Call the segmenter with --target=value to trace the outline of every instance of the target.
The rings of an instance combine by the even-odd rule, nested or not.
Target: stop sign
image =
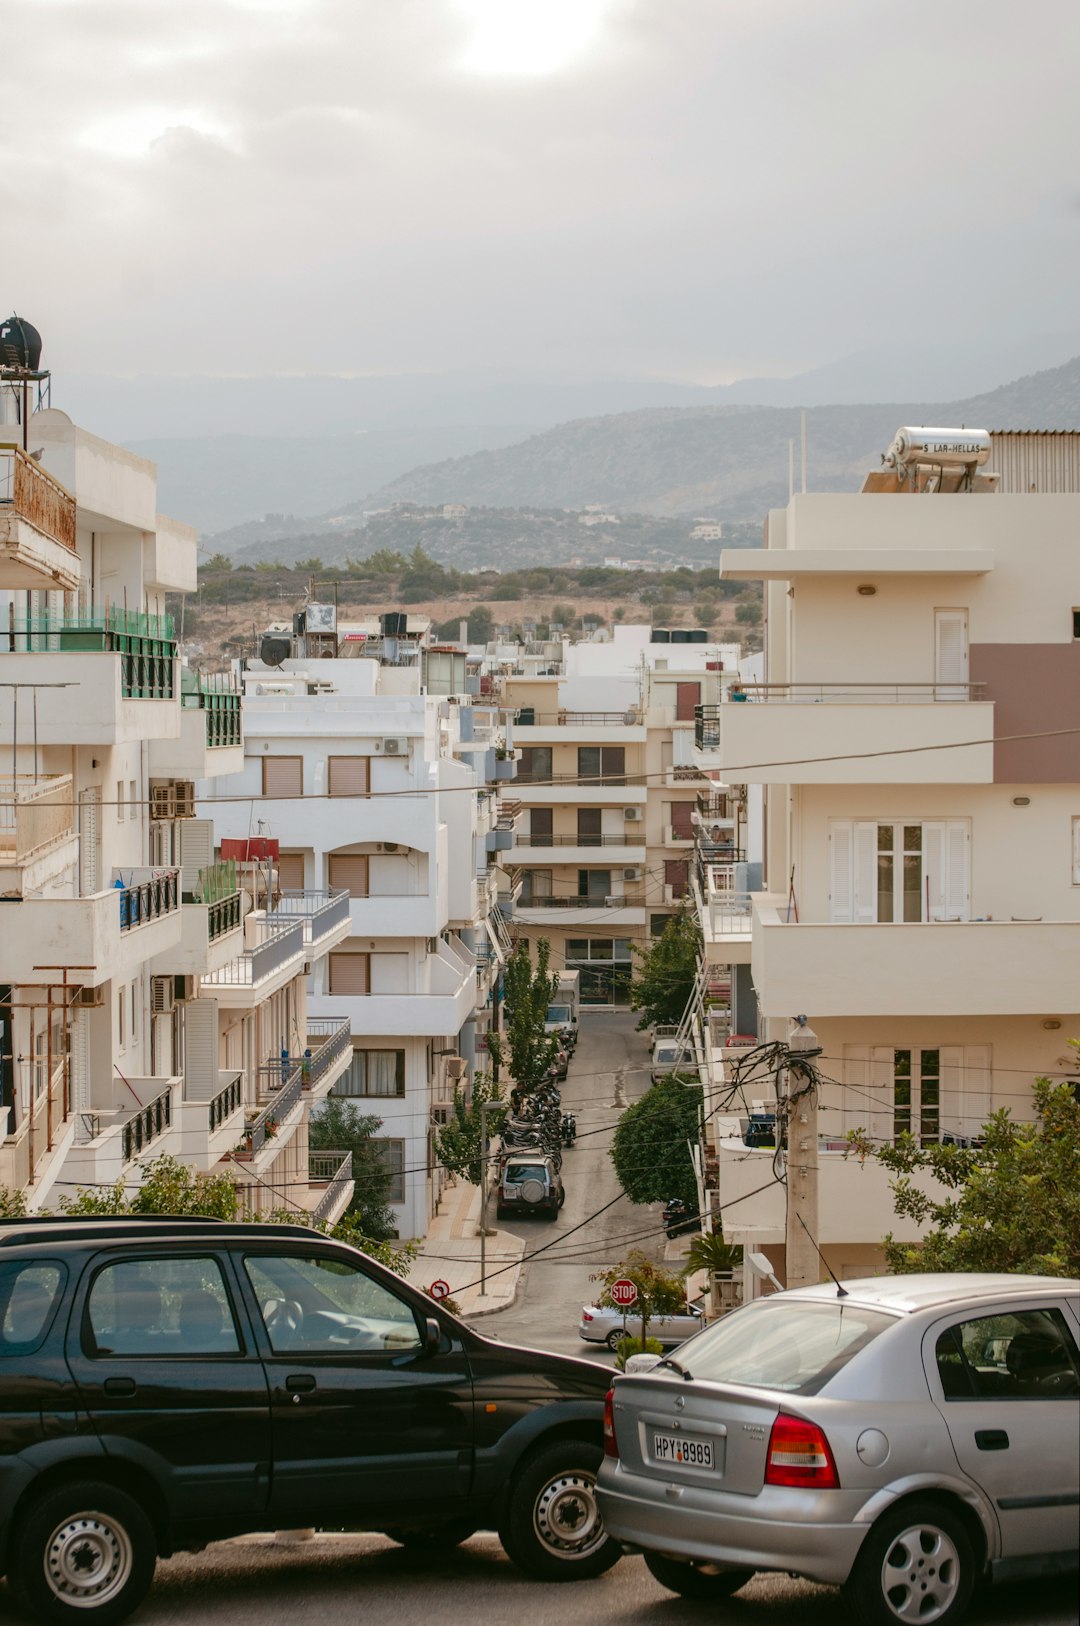
[[[611,1298],[618,1307],[625,1309],[629,1308],[636,1302],[638,1295],[638,1289],[633,1281],[627,1278],[619,1278],[612,1284],[610,1290]]]

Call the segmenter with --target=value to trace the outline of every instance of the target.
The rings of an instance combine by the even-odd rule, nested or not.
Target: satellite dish
[[[266,635],[260,640],[259,658],[266,665],[273,667],[280,667],[284,660],[290,657],[292,647],[290,639]]]
[[[0,323],[0,365],[21,371],[35,372],[39,370],[42,347],[42,337],[33,325],[15,314]]]

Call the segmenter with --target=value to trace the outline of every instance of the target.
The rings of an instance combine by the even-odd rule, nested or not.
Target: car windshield
[[[552,1005],[548,1007],[546,1019],[547,1023],[558,1023],[560,1024],[569,1022],[571,1013],[569,1007],[565,1005]]]
[[[506,1181],[518,1183],[530,1179],[545,1180],[547,1171],[543,1164],[516,1164],[508,1167],[506,1174]]]
[[[839,1300],[816,1303],[766,1300],[729,1315],[696,1338],[681,1361],[693,1378],[777,1390],[800,1395],[815,1395],[864,1347],[896,1321],[896,1317]]]

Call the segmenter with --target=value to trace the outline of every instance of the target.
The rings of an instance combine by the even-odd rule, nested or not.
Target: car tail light
[[[604,1455],[618,1460],[619,1452],[614,1423],[613,1390],[609,1390],[606,1395],[604,1405],[603,1437]]]
[[[832,1453],[823,1430],[814,1423],[780,1412],[774,1421],[768,1447],[765,1484],[774,1486],[826,1488],[841,1488]]]
[[[587,1310],[583,1309],[582,1312],[582,1322],[590,1322],[595,1318]]]

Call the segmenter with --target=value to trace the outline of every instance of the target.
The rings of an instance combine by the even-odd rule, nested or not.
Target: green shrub
[[[617,1370],[624,1371],[627,1359],[634,1355],[643,1353],[663,1355],[663,1344],[655,1338],[643,1339],[628,1335],[620,1339],[616,1348],[616,1359],[615,1363]]]

